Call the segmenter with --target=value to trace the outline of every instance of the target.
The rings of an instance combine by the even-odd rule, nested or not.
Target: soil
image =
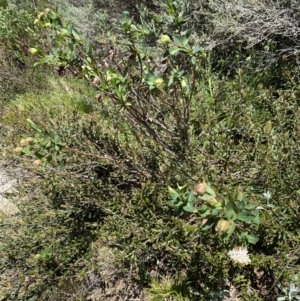
[[[0,211],[6,215],[10,215],[14,214],[19,211],[18,208],[13,201],[8,199],[6,196],[11,192],[12,192],[14,187],[17,183],[17,179],[8,176],[8,174],[2,169],[0,169]]]
[[[89,295],[86,300],[91,301],[119,301],[134,300],[139,301],[145,300],[145,295],[142,287],[130,279],[130,277],[120,277],[117,272],[109,269],[105,269],[101,271],[100,275],[93,275],[90,281],[93,282],[96,278],[98,283],[93,291],[89,293]]]

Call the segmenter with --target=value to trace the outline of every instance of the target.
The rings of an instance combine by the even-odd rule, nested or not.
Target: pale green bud
[[[181,85],[184,90],[187,86],[187,84],[186,80],[183,79],[181,82]]]
[[[216,231],[220,233],[224,233],[225,232],[229,229],[231,224],[230,221],[221,219],[221,221],[220,219],[216,227]]]
[[[170,44],[171,40],[169,36],[167,35],[161,35],[160,40],[159,38],[159,43],[164,46],[166,46]]]
[[[163,89],[165,85],[164,80],[162,78],[158,78],[154,80],[154,84],[157,89]]]
[[[32,55],[36,55],[38,52],[39,51],[35,48],[30,48],[29,51]]]
[[[33,164],[33,165],[38,166],[42,164],[42,161],[38,159],[34,161]]]
[[[14,150],[15,153],[21,153],[23,150],[23,148],[21,147],[16,147]]]

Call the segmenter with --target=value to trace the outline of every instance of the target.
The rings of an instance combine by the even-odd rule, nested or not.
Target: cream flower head
[[[235,262],[240,264],[243,265],[247,265],[252,262],[251,261],[250,257],[249,257],[247,248],[241,247],[237,247],[232,250],[228,252],[229,257]]]

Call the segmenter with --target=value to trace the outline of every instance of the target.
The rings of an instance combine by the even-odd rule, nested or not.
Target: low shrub
[[[233,68],[233,73],[226,77],[213,69],[215,52],[199,47],[197,33],[185,27],[187,23],[176,2],[168,1],[166,14],[170,16],[169,23],[173,25],[174,33],[163,32],[163,25],[157,32],[145,22],[136,24],[126,12],[121,22],[128,47],[121,54],[112,49],[108,56],[100,59],[95,55],[91,41],[84,39],[70,22],[65,24],[58,12],[49,10],[39,15],[36,22],[48,31],[53,48],[49,51],[36,43],[30,46],[31,52],[37,55],[36,66],[47,64],[72,71],[78,78],[61,80],[46,94],[23,94],[9,105],[0,121],[10,130],[0,133],[10,149],[17,148],[17,154],[6,151],[5,156],[13,164],[29,171],[32,177],[23,180],[20,195],[27,196],[19,203],[20,213],[12,217],[1,217],[1,234],[4,240],[0,247],[1,260],[0,265],[6,276],[2,280],[6,299],[24,300],[33,299],[66,300],[95,298],[96,290],[111,285],[115,286],[122,277],[131,284],[131,297],[142,298],[141,288],[148,287],[147,293],[152,300],[160,300],[165,297],[194,300],[225,300],[231,298],[250,300],[273,300],[283,292],[282,283],[290,282],[289,274],[298,273],[299,233],[298,210],[299,190],[299,132],[298,71],[295,67],[282,81],[292,81],[292,89],[280,84],[276,88],[269,84],[277,79],[270,69],[261,68],[262,76],[245,67]],[[102,289],[101,298],[109,297],[109,290]],[[160,41],[150,46],[150,40]],[[11,230],[13,239],[7,238]],[[112,255],[108,259],[103,253]],[[194,190],[201,196],[196,197]]]

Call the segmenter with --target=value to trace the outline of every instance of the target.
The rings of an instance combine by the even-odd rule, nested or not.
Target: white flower
[[[264,197],[268,200],[272,199],[271,198],[271,193],[272,192],[268,191],[264,193],[263,192]]]
[[[271,193],[272,192],[268,191],[264,193],[263,192],[263,196],[266,198],[267,202],[267,206],[270,207],[274,207],[274,205],[270,204],[269,201],[271,198]]]
[[[235,262],[240,264],[243,265],[247,265],[252,262],[248,254],[248,250],[246,248],[242,247],[237,247],[232,250],[228,252],[229,257]]]

